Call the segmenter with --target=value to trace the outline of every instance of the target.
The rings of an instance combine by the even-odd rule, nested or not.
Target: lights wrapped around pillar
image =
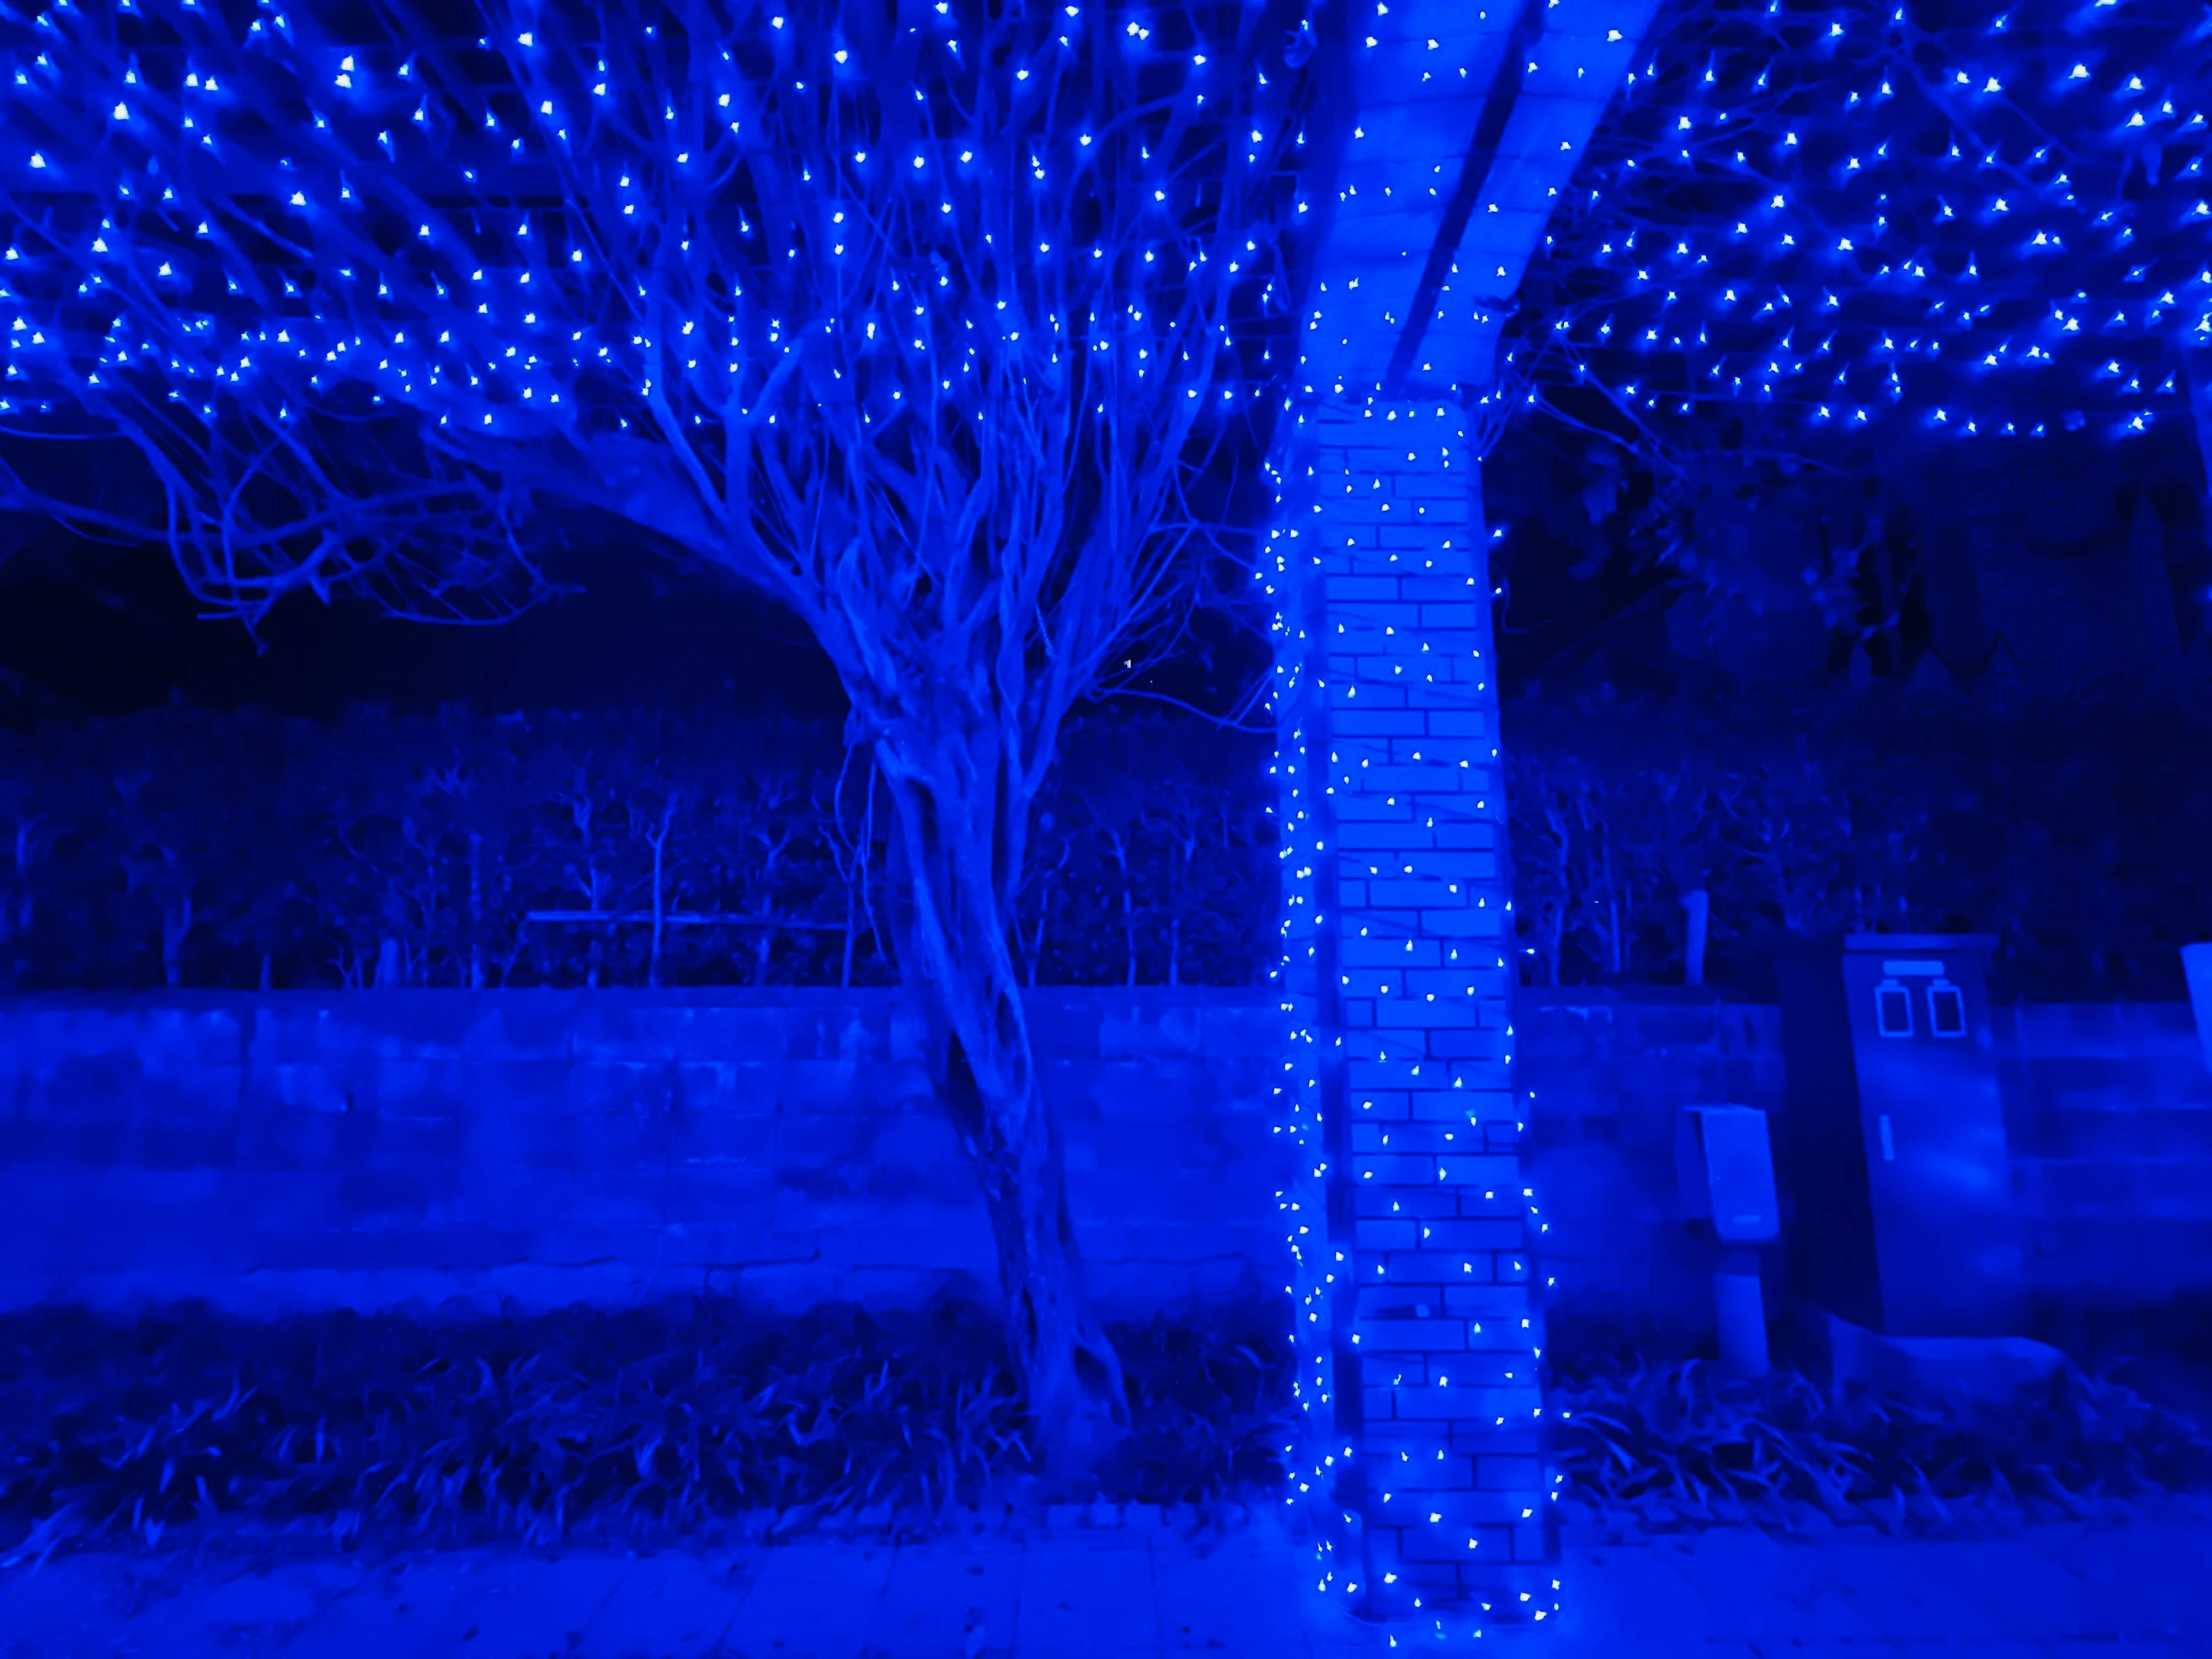
[[[1449,404],[1340,398],[1298,408],[1279,471],[1274,556],[1263,575],[1277,608],[1275,684],[1285,950],[1280,981],[1289,1030],[1279,1130],[1297,1138],[1300,1180],[1286,1194],[1304,1437],[1287,1500],[1310,1523],[1322,1589],[1361,1615],[1466,1635],[1555,1615],[1558,1588],[1542,1447],[1541,1326],[1533,1291],[1541,1221],[1517,1161],[1522,1121],[1510,1083],[1510,902],[1478,468],[1464,412]]]

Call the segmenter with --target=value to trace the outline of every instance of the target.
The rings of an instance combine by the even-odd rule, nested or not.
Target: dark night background
[[[216,709],[258,703],[276,714],[329,719],[348,705],[369,702],[421,713],[458,700],[483,708],[588,708],[659,699],[696,708],[722,702],[750,710],[780,702],[801,713],[843,713],[843,698],[830,665],[793,617],[773,614],[733,584],[679,571],[654,550],[600,543],[574,556],[567,578],[586,588],[501,625],[447,628],[393,620],[365,603],[322,605],[302,594],[276,611],[261,650],[239,623],[202,620],[161,550],[76,549],[68,554],[73,570],[0,577],[0,686],[13,717],[115,716],[177,698]]]
[[[1999,933],[1998,994],[2047,1000],[2180,999],[2179,945],[2212,933],[2203,872],[2212,836],[2212,577],[2192,447],[2022,441],[1966,468],[1918,476],[1878,456],[1818,485],[1746,463],[1688,483],[1607,441],[1539,418],[1509,433],[1485,468],[1524,983],[1681,983],[1685,939],[1679,895],[1704,880],[1714,895],[1705,981],[1734,995],[1771,995],[1771,954],[1795,936],[1871,926]],[[861,783],[834,787],[843,694],[799,622],[726,578],[601,524],[553,524],[551,575],[568,590],[502,625],[438,628],[302,594],[282,602],[254,639],[235,622],[202,619],[161,549],[95,546],[18,517],[0,574],[0,724],[38,740],[52,768],[72,768],[71,729],[126,734],[150,717],[149,757],[209,741],[226,765],[264,726],[222,727],[222,719],[343,724],[364,709],[422,724],[463,709],[479,720],[560,711],[586,720],[563,739],[577,755],[643,743],[640,719],[673,720],[742,772],[750,721],[800,721],[818,784],[857,820]],[[1270,858],[1259,810],[1271,738],[1249,692],[1267,673],[1259,620],[1212,610],[1129,696],[1079,704],[1062,745],[1065,796],[1040,799],[1041,904],[1085,902],[1127,915],[1086,957],[1068,926],[1040,958],[1047,979],[1259,981],[1268,969]],[[264,951],[276,984],[320,982],[315,936],[392,926],[329,916],[289,927],[290,957],[203,896],[180,983],[250,981]],[[428,760],[364,749],[285,763],[270,735],[265,766],[298,766],[287,811],[355,774],[356,824],[397,821]],[[1146,812],[1146,790],[1176,773],[1184,822],[1218,807],[1244,817],[1201,876]],[[1763,580],[1759,567],[1826,560],[1837,496],[1875,524],[1874,541],[1820,581]],[[29,982],[85,983],[163,974],[143,940],[106,963],[16,972]],[[1162,937],[1196,891],[1238,923],[1173,963]],[[1962,540],[1936,491],[1954,486],[1986,498],[1962,598]],[[198,855],[205,866],[250,869],[267,820]],[[785,906],[812,903],[833,873],[822,856],[773,890]],[[514,845],[544,838],[545,787],[522,785]],[[283,838],[368,849],[360,835],[302,815]],[[630,755],[632,794],[688,764],[672,752]],[[125,908],[88,928],[154,937],[150,916]],[[678,979],[716,982],[703,930]],[[752,971],[816,977],[830,969],[779,954]],[[1826,899],[1793,910],[1789,887],[1825,870]],[[72,862],[105,860],[100,837],[79,836]],[[385,765],[390,800],[368,799],[369,765]],[[1772,825],[1787,819],[1800,840],[1777,855]],[[295,885],[338,890],[304,866]]]

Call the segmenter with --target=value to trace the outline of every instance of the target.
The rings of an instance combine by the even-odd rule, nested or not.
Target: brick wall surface
[[[1320,587],[1320,732],[1328,758],[1317,880],[1327,943],[1316,971],[1338,976],[1327,1048],[1341,1048],[1342,1072],[1323,1085],[1322,1109],[1343,1115],[1350,1188],[1332,1208],[1332,1244],[1348,1256],[1354,1376],[1337,1376],[1340,1389],[1356,1383],[1360,1460],[1337,1497],[1358,1518],[1359,1565],[1388,1605],[1418,1595],[1425,1607],[1480,1607],[1502,1616],[1553,1602],[1545,1588],[1555,1551],[1541,1465],[1535,1225],[1520,1170],[1520,1110],[1513,1091],[1510,980],[1503,952],[1510,895],[1477,465],[1462,410],[1430,402],[1318,405],[1304,415],[1315,548],[1304,550]]]

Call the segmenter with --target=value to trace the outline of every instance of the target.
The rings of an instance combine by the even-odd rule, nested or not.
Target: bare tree
[[[891,928],[901,975],[932,1016],[939,1087],[982,1186],[997,1242],[1012,1350],[1055,1463],[1077,1472],[1127,1429],[1119,1362],[1085,1295],[1052,1105],[1040,1091],[1008,937],[1032,804],[1072,699],[1140,669],[1200,598],[1230,585],[1190,487],[1222,446],[1263,434],[1291,328],[1281,250],[1304,82],[1280,58],[1291,9],[1151,9],[1110,0],[1046,8],[972,0],[620,0],[593,7],[488,0],[434,17],[398,0],[367,0],[348,36],[252,0],[73,6],[6,24],[7,130],[31,159],[4,181],[10,336],[5,413],[19,437],[119,440],[143,461],[149,492],[10,448],[0,507],[43,507],[82,535],[160,540],[209,610],[257,623],[289,593],[361,593],[403,615],[463,622],[505,615],[548,590],[531,532],[545,509],[603,512],[737,574],[803,617],[836,667],[893,805]]]
[[[823,829],[824,842],[845,895],[839,985],[848,989],[852,985],[856,943],[864,917],[872,933],[878,930],[869,882],[875,848],[877,778],[872,754],[862,780],[863,795],[854,830],[848,835],[845,830],[842,804],[847,775],[853,770],[853,759],[860,745],[850,733],[846,739],[843,761],[835,779],[828,781],[829,798],[825,803],[817,796],[813,807]]]

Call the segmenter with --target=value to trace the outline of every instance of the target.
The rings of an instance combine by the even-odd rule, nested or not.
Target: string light
[[[1543,1538],[1559,1478],[1542,1471],[1541,1335],[1531,1295],[1547,1225],[1517,1169],[1521,1122],[1510,1083],[1510,1024],[1487,1024],[1507,1006],[1509,890],[1498,866],[1504,822],[1487,637],[1478,466],[1502,428],[1505,398],[1487,390],[1472,410],[1384,391],[1375,375],[1400,333],[1405,293],[1372,278],[1388,249],[1363,245],[1306,299],[1290,439],[1268,471],[1276,495],[1269,554],[1259,574],[1272,604],[1285,1053],[1278,1132],[1292,1137],[1297,1178],[1281,1196],[1292,1261],[1292,1344],[1304,1425],[1285,1502],[1314,1539],[1316,1587],[1343,1611],[1447,1640],[1556,1618],[1561,1589]],[[1482,386],[1504,307],[1482,295],[1513,290],[1513,271],[1488,261],[1445,283],[1438,304],[1461,313],[1458,329],[1419,371]],[[1398,135],[1353,125],[1337,193],[1340,216],[1364,191],[1388,200],[1413,179]],[[1618,33],[1591,52],[1545,49],[1559,79],[1617,75],[1602,54],[1625,49]],[[1411,82],[1469,69],[1429,42],[1399,56]],[[1393,53],[1401,44],[1353,27],[1367,53]],[[1379,1294],[1412,1320],[1363,1318]]]
[[[1130,40],[1078,6],[1042,24],[947,4],[915,75],[923,114],[894,168],[868,165],[872,144],[815,132],[807,80],[859,65],[850,42],[802,36],[794,57],[782,15],[744,15],[680,87],[660,86],[655,27],[614,29],[598,50],[513,28],[477,43],[491,74],[460,82],[390,48],[302,46],[273,0],[258,0],[246,29],[198,8],[179,14],[179,57],[140,64],[110,27],[65,3],[39,18],[39,51],[5,60],[16,94],[0,130],[46,134],[1,175],[21,274],[0,293],[0,416],[29,435],[60,411],[99,411],[160,450],[287,460],[272,426],[333,417],[349,398],[424,410],[464,462],[501,472],[509,454],[649,435],[714,516],[730,517],[731,452],[766,428],[819,439],[825,420],[881,430],[911,409],[984,398],[1104,416],[1109,400],[1072,393],[1072,365],[1088,359],[1122,405],[1192,404],[1157,435],[1171,456],[1194,422],[1242,421],[1255,399],[1241,347],[1280,311],[1273,166],[1288,106],[1266,88],[1213,89],[1225,140],[1217,204],[1204,169],[1145,142],[1191,130],[1208,58],[1146,19]],[[278,592],[295,576],[274,536],[230,536],[222,574],[235,594]],[[946,126],[941,105],[975,110],[977,90],[1028,83],[1048,92],[969,131]],[[1123,108],[1084,111],[1081,64],[1103,53]],[[273,138],[256,113],[272,97],[298,99],[310,120]],[[1158,57],[1182,81],[1141,113],[1136,80]],[[1002,182],[1018,171],[1038,186],[1041,209],[1016,208]],[[1013,80],[964,51],[988,27]],[[195,143],[224,149],[221,173],[179,163]],[[708,204],[703,181],[743,175],[752,187]],[[1258,295],[1257,323],[1231,309],[1231,280]],[[863,76],[845,83],[855,118],[872,94]],[[100,221],[47,209],[56,201],[105,209]],[[827,374],[799,374],[800,349]]]
[[[2204,82],[2176,73],[2198,8],[2174,0],[2017,20],[2004,15],[1930,30],[1911,9],[1712,14],[1689,7],[1649,46],[1533,264],[1508,362],[1551,409],[1579,409],[1567,388],[1604,389],[1632,429],[1662,445],[1685,439],[1683,418],[1741,417],[1782,448],[1820,445],[1822,428],[1907,422],[1915,435],[2017,436],[2087,428],[2122,441],[2185,417],[2191,393],[2173,369],[2212,341],[2212,210],[2196,210],[2207,192]]]
[[[1528,1287],[1535,1275],[1531,1244],[1548,1229],[1517,1172],[1510,1047],[1492,1062],[1474,1046],[1431,1053],[1431,1035],[1470,1033],[1477,1011],[1505,1004],[1504,898],[1486,929],[1478,906],[1414,913],[1397,906],[1465,904],[1469,874],[1503,836],[1492,684],[1479,640],[1480,535],[1447,492],[1455,470],[1474,500],[1468,420],[1459,409],[1360,395],[1299,405],[1289,451],[1272,469],[1278,505],[1264,583],[1274,607],[1277,817],[1284,901],[1280,983],[1287,1029],[1279,1131],[1293,1138],[1298,1179],[1281,1197],[1291,1247],[1297,1395],[1307,1426],[1285,1500],[1315,1537],[1317,1589],[1362,1609],[1414,1613],[1442,1637],[1556,1615],[1559,1581],[1540,1572],[1544,1598],[1512,1587],[1529,1563],[1508,1540],[1540,1523],[1538,1491],[1472,1490],[1460,1472],[1486,1455],[1537,1462],[1541,1347]],[[1361,1304],[1382,1292],[1428,1318],[1401,1324],[1401,1339],[1434,1351],[1392,1354],[1388,1377],[1367,1376]],[[1342,1431],[1338,1395],[1347,1389],[1449,1414]],[[1373,464],[1331,465],[1330,455],[1401,458],[1404,477],[1443,482],[1447,491],[1378,500]],[[1401,1583],[1408,1574],[1461,1560],[1476,1569],[1475,1607]],[[1373,848],[1365,875],[1437,890],[1328,901],[1356,875],[1354,847]],[[1350,584],[1377,596],[1364,607],[1328,595]],[[1495,1338],[1501,1325],[1524,1342],[1516,1364]],[[1347,1018],[1346,1001],[1372,998],[1373,1019]],[[1480,777],[1471,797],[1454,773]],[[1433,1343],[1463,1327],[1463,1343]]]

